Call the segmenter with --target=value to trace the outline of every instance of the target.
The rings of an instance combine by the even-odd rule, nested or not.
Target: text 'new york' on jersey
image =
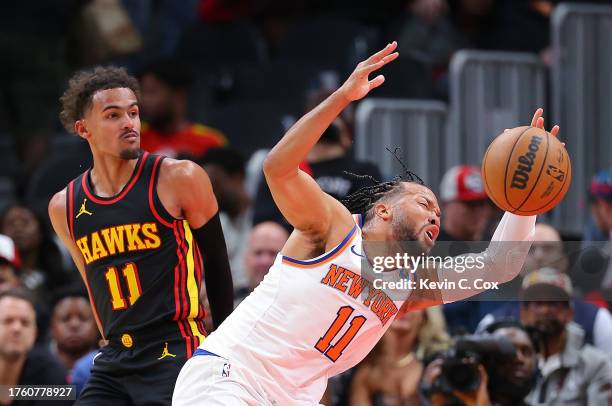
[[[102,325],[104,336],[108,339],[117,338],[123,335],[154,330],[158,332],[167,332],[171,339],[174,335],[185,341],[187,358],[191,356],[193,350],[203,341],[205,334],[203,322],[204,310],[198,300],[203,271],[201,255],[186,220],[175,219],[163,207],[157,193],[157,181],[163,157],[144,152],[138,159],[133,174],[120,193],[112,197],[100,197],[95,195],[91,186],[90,170],[86,171],[69,184],[67,190],[67,215],[70,233],[85,261],[86,284],[96,319]]]

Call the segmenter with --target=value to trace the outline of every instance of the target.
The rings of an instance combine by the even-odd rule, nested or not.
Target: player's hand
[[[368,76],[372,73],[398,57],[399,53],[394,51],[397,47],[397,43],[394,41],[384,48],[371,56],[367,60],[360,62],[352,73],[340,89],[346,99],[350,101],[358,100],[364,97],[373,89],[381,85],[385,79],[383,75],[379,75],[370,81]]]
[[[544,125],[543,110],[542,108],[538,108],[534,114],[534,115],[531,122],[531,126],[539,128],[545,130]],[[556,137],[560,129],[559,125],[554,125],[550,132],[552,136]]]

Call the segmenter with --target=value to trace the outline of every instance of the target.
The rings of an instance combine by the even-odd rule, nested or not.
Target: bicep
[[[218,211],[218,206],[209,177],[203,169],[194,163],[186,161],[176,171],[172,177],[171,185],[179,201],[182,215],[188,222],[193,229],[198,229],[208,222]]]
[[[84,272],[84,261],[82,256],[71,236],[68,227],[68,223],[66,215],[65,194],[64,192],[60,192],[51,199],[48,210],[50,219],[54,230],[64,245],[68,250],[77,268],[82,275]]]
[[[334,211],[343,208],[342,204],[323,192],[314,179],[303,171],[299,170],[280,179],[266,176],[266,180],[276,204],[283,215],[292,226],[299,230],[320,234],[325,234],[329,229]]]

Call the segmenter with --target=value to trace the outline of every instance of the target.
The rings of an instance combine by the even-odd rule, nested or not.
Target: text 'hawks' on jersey
[[[203,341],[205,334],[203,323],[204,309],[199,303],[199,294],[202,277],[202,259],[187,221],[173,218],[162,205],[157,194],[157,180],[163,157],[144,153],[138,160],[132,176],[118,196],[108,198],[96,196],[91,185],[89,169],[69,184],[67,196],[67,216],[71,235],[85,260],[86,284],[97,320],[102,325],[105,338],[119,337],[126,333],[156,330],[184,339],[187,357]]]

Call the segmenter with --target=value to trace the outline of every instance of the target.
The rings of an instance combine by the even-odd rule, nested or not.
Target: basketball
[[[546,212],[556,206],[563,198],[568,191],[571,180],[571,165],[569,156],[566,149],[558,139],[542,129],[534,127],[524,126],[505,131],[493,140],[484,156],[482,166],[482,173],[485,190],[491,200],[501,209],[515,214],[527,216],[540,214]]]

